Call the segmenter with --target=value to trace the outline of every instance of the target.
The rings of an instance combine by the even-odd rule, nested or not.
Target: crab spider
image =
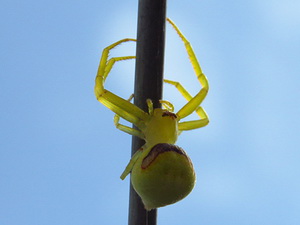
[[[171,102],[163,100],[160,101],[164,109],[154,108],[151,99],[147,99],[148,112],[144,111],[130,102],[133,97],[133,94],[127,101],[104,88],[104,83],[114,64],[119,61],[132,59],[136,56],[113,57],[109,59],[108,55],[111,50],[122,43],[137,40],[133,39],[123,39],[108,46],[103,51],[95,81],[95,93],[97,100],[110,109],[115,113],[114,122],[115,126],[120,130],[143,139],[145,143],[132,157],[121,176],[122,181],[131,172],[131,181],[135,190],[141,198],[147,210],[160,207],[174,203],[186,197],[192,190],[194,186],[196,178],[192,163],[190,159],[183,149],[175,145],[178,135],[183,131],[195,129],[206,126],[209,122],[207,114],[200,105],[205,98],[209,88],[208,80],[202,71],[195,54],[189,42],[174,23],[171,19],[167,19],[184,43],[189,58],[197,78],[202,87],[195,96],[191,96],[188,92],[179,82],[168,80],[164,80],[164,82],[174,86],[183,96],[188,102],[176,113],[174,113],[174,108]],[[198,120],[179,122],[194,112],[199,116]],[[120,117],[135,125],[138,128],[132,128],[119,123]]]

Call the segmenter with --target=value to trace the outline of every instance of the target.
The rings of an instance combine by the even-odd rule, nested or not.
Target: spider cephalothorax
[[[192,163],[190,159],[183,149],[175,145],[178,136],[182,131],[196,129],[207,125],[209,121],[206,113],[200,105],[205,98],[209,88],[208,82],[206,77],[203,73],[192,48],[190,44],[175,24],[169,19],[167,19],[176,31],[184,43],[186,49],[197,78],[202,86],[202,88],[193,98],[179,82],[168,80],[164,80],[164,82],[175,86],[178,90],[188,102],[176,113],[174,113],[174,107],[170,102],[163,100],[160,101],[164,109],[154,108],[151,99],[147,99],[148,109],[147,113],[130,102],[133,96],[126,100],[112,93],[104,88],[104,83],[115,62],[123,60],[134,59],[135,56],[112,57],[108,60],[109,51],[121,43],[131,41],[137,41],[134,39],[123,39],[105,48],[103,51],[95,82],[95,94],[97,99],[103,104],[116,113],[114,120],[116,127],[125,132],[145,140],[145,144],[134,154],[121,176],[122,180],[131,172],[131,181],[134,188],[141,198],[147,210],[175,203],[188,195],[194,187],[196,178]],[[181,120],[194,112],[200,117],[200,119],[191,121],[179,122]],[[119,123],[120,117],[134,124],[137,128],[132,128]]]

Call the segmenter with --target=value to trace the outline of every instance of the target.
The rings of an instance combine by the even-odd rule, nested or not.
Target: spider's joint
[[[100,89],[95,89],[95,95],[97,100],[100,101],[107,92],[107,90],[102,88]]]

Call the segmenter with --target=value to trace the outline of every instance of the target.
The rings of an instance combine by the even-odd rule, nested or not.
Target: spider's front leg
[[[205,111],[202,107],[198,105],[194,111],[195,111],[200,118],[200,120],[196,120],[184,122],[179,122],[178,125],[178,129],[179,131],[196,129],[202,127],[206,126],[209,122],[208,116],[207,115]],[[168,80],[165,79],[164,82],[172,85],[177,89],[188,102],[186,105],[188,105],[188,104],[193,98],[189,93],[179,82]]]
[[[145,141],[145,137],[144,135],[141,131],[131,127],[129,127],[119,123],[120,117],[118,114],[115,114],[114,119],[114,123],[116,127],[116,128],[122,131],[131,135],[139,137],[140,139],[144,139]],[[133,99],[134,95],[132,94],[127,101],[129,102]]]
[[[145,112],[133,104],[126,100],[120,97],[105,89],[104,86],[105,81],[115,62],[124,60],[133,59],[135,58],[135,56],[113,57],[108,60],[110,50],[122,43],[132,41],[137,41],[134,39],[123,39],[109,46],[104,49],[102,54],[95,82],[95,86],[94,90],[97,100],[117,114],[126,120],[138,126],[141,126],[143,122],[147,120],[148,116]]]
[[[206,126],[209,122],[208,116],[204,110],[200,105],[205,98],[208,92],[209,88],[209,84],[207,79],[202,70],[195,54],[190,43],[185,37],[179,29],[174,23],[174,22],[169,19],[166,20],[171,24],[178,34],[182,40],[184,44],[195,73],[199,82],[203,88],[193,97],[186,91],[180,83],[175,81],[165,80],[165,82],[174,85],[179,91],[186,99],[188,101],[176,114],[180,120],[186,117],[195,111],[201,119],[199,120],[184,122],[179,123],[178,126],[179,131],[195,129],[201,127]]]

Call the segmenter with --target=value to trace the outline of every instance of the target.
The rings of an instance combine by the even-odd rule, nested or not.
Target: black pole
[[[137,43],[136,54],[135,90],[134,91],[134,104],[141,108],[147,112],[148,108],[146,103],[146,99],[152,99],[155,108],[161,107],[159,101],[162,97],[163,72],[164,58],[165,32],[166,10],[166,0],[139,0],[138,13]],[[129,220],[129,225],[156,225],[157,217],[157,210],[146,211],[141,200],[130,184]],[[144,144],[143,140],[133,136],[132,143],[132,155]]]

